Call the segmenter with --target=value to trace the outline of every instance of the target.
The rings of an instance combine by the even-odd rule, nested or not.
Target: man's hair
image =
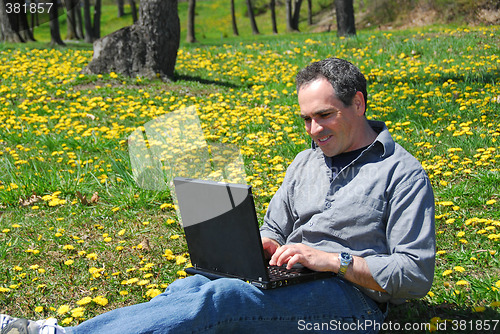
[[[332,86],[336,94],[336,97],[342,101],[346,106],[350,106],[357,91],[359,91],[363,94],[365,101],[365,105],[367,102],[367,82],[365,77],[357,67],[351,63],[345,60],[337,58],[329,58],[312,63],[300,71],[296,77],[297,94],[301,87],[310,83],[322,77],[326,78]]]

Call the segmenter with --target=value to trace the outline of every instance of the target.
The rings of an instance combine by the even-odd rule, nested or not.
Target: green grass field
[[[201,43],[180,46],[176,68],[177,80],[169,83],[115,75],[83,75],[79,73],[92,57],[91,46],[71,43],[67,48],[46,48],[46,42],[27,46],[0,46],[0,312],[31,318],[55,316],[65,325],[73,325],[108,310],[149,300],[174,280],[184,277],[189,256],[169,191],[143,190],[134,183],[126,139],[136,129],[157,117],[188,106],[196,106],[205,136],[210,142],[237,145],[243,155],[248,183],[253,185],[259,218],[263,217],[267,204],[281,182],[287,166],[296,154],[310,145],[299,116],[293,78],[298,69],[313,61],[332,56],[346,58],[360,67],[369,80],[368,118],[385,121],[396,141],[419,159],[431,178],[435,190],[438,251],[434,285],[427,297],[391,309],[387,323],[412,324],[416,332],[419,323],[439,332],[497,332],[500,327],[500,195],[499,191],[500,137],[500,27],[451,27],[441,26],[401,31],[360,31],[355,39],[338,39],[334,33],[248,36],[237,39],[218,35]],[[393,327],[382,332],[396,332]]]

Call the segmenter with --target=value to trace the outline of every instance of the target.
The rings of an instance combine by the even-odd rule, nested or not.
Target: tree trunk
[[[195,19],[196,11],[195,13],[196,5],[196,0],[189,0],[188,3],[188,7],[187,28],[187,35],[186,40],[188,43],[192,43],[196,42],[195,33]]]
[[[335,0],[336,15],[337,23],[337,35],[340,37],[345,36],[345,37],[349,36],[356,35],[355,22],[354,13],[353,0]]]
[[[20,43],[24,42],[16,29],[13,27],[10,16],[6,11],[6,0],[0,0],[0,41],[5,42],[16,43]]]
[[[124,11],[124,0],[117,0],[118,13],[118,17],[120,17],[124,16],[125,12]]]
[[[53,0],[49,1],[46,1],[52,3],[52,6],[49,14],[50,22],[51,45],[65,45],[61,38],[59,26],[58,16],[58,0]]]
[[[236,19],[235,11],[235,7],[234,0],[231,0],[231,11],[232,25],[233,35],[238,36],[239,36],[239,34]]]
[[[312,15],[312,0],[307,0],[308,8],[308,25],[312,25],[313,24]]]
[[[137,10],[135,0],[129,0],[129,4],[131,9],[132,19],[133,19],[133,23],[136,23],[138,19],[137,14]]]
[[[78,39],[83,39],[85,35],[84,36],[83,26],[83,22],[81,10],[81,0],[74,0],[75,2],[75,17],[76,31],[76,35]]]
[[[77,39],[76,26],[76,13],[75,6],[77,5],[74,0],[64,0],[64,4],[66,8],[67,16],[67,32],[66,39],[69,40]]]
[[[29,13],[29,9],[25,12],[23,8],[17,15],[19,33],[21,37],[24,41],[35,41],[33,34],[28,21],[27,13]],[[22,0],[17,2],[21,3],[19,4],[24,4],[25,2],[26,1]]]
[[[270,4],[271,16],[273,33],[276,34],[278,33],[276,19],[276,0],[270,0]]]
[[[84,21],[85,37],[84,41],[87,43],[93,43],[95,39],[94,37],[94,33],[92,27],[93,26],[91,16],[90,4],[90,0],[83,0],[84,8],[83,7],[84,15]]]
[[[93,29],[93,35],[94,39],[98,39],[101,37],[100,32],[101,9],[102,1],[100,0],[95,0],[93,23],[92,31]]]
[[[96,41],[94,45],[94,55],[92,60],[82,72],[87,73],[108,73],[112,71],[129,76],[143,76],[151,78],[160,77],[164,79],[173,77],[180,39],[180,26],[177,8],[178,0],[150,0],[139,2],[139,20],[135,24],[121,29]]]
[[[287,31],[289,32],[294,31],[293,25],[292,4],[292,0],[287,0],[285,1],[286,19]]]
[[[294,3],[294,9],[293,13],[292,22],[293,31],[299,31],[300,10],[301,8],[302,0],[295,0]]]
[[[249,18],[250,20],[252,31],[253,34],[256,35],[260,34],[255,19],[254,11],[253,10],[253,6],[251,0],[246,0]]]

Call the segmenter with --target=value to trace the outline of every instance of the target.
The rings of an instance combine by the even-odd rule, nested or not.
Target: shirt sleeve
[[[417,176],[403,183],[399,186],[389,202],[387,217],[388,217],[386,231],[388,254],[369,255],[365,259],[375,281],[394,299],[422,298],[430,289],[434,278],[435,254],[434,198],[429,178],[425,176]]]
[[[288,167],[284,180],[282,184],[272,198],[267,209],[263,224],[260,230],[261,237],[267,237],[276,240],[281,245],[285,245],[287,238],[294,228],[295,219],[293,213],[293,194],[294,188],[292,184],[293,176],[296,170],[296,160]]]

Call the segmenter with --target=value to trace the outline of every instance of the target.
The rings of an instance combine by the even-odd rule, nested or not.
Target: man
[[[220,279],[212,281],[199,275],[176,281],[162,294],[145,303],[114,310],[84,322],[78,326],[64,329],[51,320],[34,322],[2,316],[2,333],[10,333],[9,328],[35,328],[34,333],[114,333],[182,333],[187,332],[234,333],[318,331],[344,331],[376,333],[387,314],[387,302],[399,303],[409,298],[421,298],[431,287],[434,271],[435,242],[434,227],[434,198],[428,177],[416,159],[394,142],[383,122],[369,122],[365,116],[367,95],[365,78],[355,66],[344,60],[332,58],[309,65],[296,76],[300,116],[304,119],[306,130],[313,140],[312,148],[299,153],[288,169],[284,182],[271,201],[261,229],[263,246],[271,265],[286,265],[290,267],[298,263],[315,270],[332,272],[333,277],[272,290],[261,290],[238,279]]]

